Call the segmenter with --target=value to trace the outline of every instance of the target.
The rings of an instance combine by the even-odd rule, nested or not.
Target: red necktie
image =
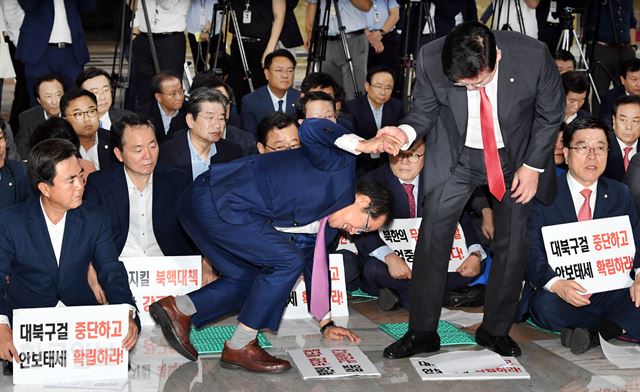
[[[579,210],[578,217],[578,221],[584,221],[592,219],[592,214],[590,204],[589,202],[592,191],[586,188],[580,192],[585,199],[582,205]]]
[[[416,216],[416,207],[415,198],[413,192],[414,186],[413,184],[409,184],[403,183],[402,185],[407,196],[409,206],[410,218],[415,218]]]
[[[633,149],[633,147],[625,147],[624,150],[624,157],[623,159],[625,172],[627,171],[629,164],[629,154]]]
[[[316,237],[316,241],[314,251],[312,271],[311,282],[311,290],[310,307],[311,313],[316,320],[321,320],[330,311],[329,296],[328,262],[327,257],[325,235],[325,228],[328,218],[326,217],[320,220],[319,230]]]
[[[505,183],[502,170],[495,137],[491,104],[484,88],[480,88],[480,115],[481,127],[484,155],[484,159],[488,185],[490,192],[500,202],[506,190]]]

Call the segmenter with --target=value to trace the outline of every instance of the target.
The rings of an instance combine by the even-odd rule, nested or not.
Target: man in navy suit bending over
[[[349,330],[335,326],[330,320],[327,285],[328,277],[321,274],[326,268],[326,255],[326,240],[338,230],[344,230],[352,234],[376,230],[382,226],[388,217],[391,202],[389,192],[380,183],[370,182],[355,187],[355,156],[351,154],[387,151],[395,154],[406,141],[390,137],[380,137],[364,140],[349,133],[345,128],[326,119],[306,119],[299,131],[301,148],[244,158],[232,162],[211,166],[210,171],[198,177],[186,192],[178,208],[178,213],[183,225],[198,247],[222,275],[218,280],[186,296],[167,297],[150,306],[151,315],[160,324],[169,343],[188,359],[196,360],[197,353],[189,341],[188,335],[191,324],[200,327],[225,315],[238,312],[239,324],[234,335],[225,345],[221,359],[222,366],[262,372],[281,372],[290,368],[289,362],[272,356],[258,346],[255,339],[257,331],[264,328],[277,329],[289,295],[305,264],[304,256],[289,239],[291,235],[278,231],[284,228],[298,228],[300,232],[317,233],[310,298],[312,315],[320,322],[321,332],[325,338],[338,339],[346,338],[359,343],[359,337]],[[327,233],[326,228],[332,229],[334,233]]]

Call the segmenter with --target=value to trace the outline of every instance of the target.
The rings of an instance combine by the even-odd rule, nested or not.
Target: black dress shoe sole
[[[573,333],[573,329],[571,328],[562,328],[561,331],[560,338],[561,344],[563,347],[570,348],[571,346],[571,340]]]
[[[502,351],[503,350],[498,350],[493,343],[483,341],[483,339],[482,338],[478,338],[477,334],[476,337],[476,342],[477,344],[497,353],[502,356],[510,356],[517,357],[521,355],[522,354],[521,349],[517,346],[508,352]]]
[[[591,333],[587,330],[583,328],[576,328],[573,332],[571,337],[570,344],[570,349],[573,354],[581,354],[587,351],[591,348],[599,345],[599,341],[593,341]]]
[[[234,370],[239,369],[247,371],[254,373],[264,373],[275,374],[282,373],[291,369],[291,367],[282,369],[270,370],[259,371],[257,370],[249,369],[241,365],[234,363],[221,360],[220,361],[220,366],[227,369],[232,369]]]
[[[394,292],[389,289],[381,289],[379,293],[378,305],[382,310],[387,311],[391,311],[400,308],[400,301],[398,296]]]
[[[169,317],[161,305],[154,303],[149,306],[149,312],[152,318],[161,328],[164,336],[171,347],[186,358],[192,361],[196,361],[198,357],[193,355],[180,341]]]
[[[402,353],[398,353],[394,352],[387,347],[383,352],[383,357],[390,359],[398,359],[410,357],[422,353],[426,353],[435,352],[440,350],[441,346],[440,344],[431,344],[433,345],[424,346],[420,347],[409,352]]]

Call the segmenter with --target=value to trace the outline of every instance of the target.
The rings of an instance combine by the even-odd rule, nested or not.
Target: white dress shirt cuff
[[[345,134],[335,140],[335,145],[341,149],[351,153],[355,155],[359,155],[361,153],[355,149],[361,140],[366,140],[361,137],[355,134]]]
[[[523,163],[523,166],[535,171],[539,173],[543,173],[544,171],[544,169],[541,169],[533,167],[525,163]]]
[[[561,278],[556,276],[548,281],[546,285],[545,283],[544,289],[550,292],[552,292],[551,290],[551,286],[557,281],[561,279]]]
[[[404,131],[408,139],[407,143],[400,148],[403,150],[407,150],[415,140],[417,136],[415,129],[411,126],[407,124],[403,124],[398,127]]]
[[[4,315],[0,315],[0,325],[3,324],[10,325],[9,319],[8,317]]]
[[[331,312],[328,312],[323,318],[321,321],[331,320]]]
[[[481,260],[485,260],[487,256],[486,252],[485,251],[482,246],[483,245],[477,244],[472,244],[472,245],[468,247],[468,253],[470,254],[474,252],[479,252],[481,256]]]
[[[379,260],[384,263],[386,263],[385,258],[385,257],[391,253],[394,253],[392,249],[388,246],[387,245],[383,245],[369,253],[369,256],[373,257]]]

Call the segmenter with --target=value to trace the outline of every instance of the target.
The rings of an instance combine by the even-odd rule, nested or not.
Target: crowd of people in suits
[[[15,57],[23,63],[25,88],[33,105],[17,115],[16,127],[0,119],[0,359],[17,358],[11,339],[11,309],[42,306],[129,303],[132,322],[124,346],[133,347],[139,330],[135,304],[119,257],[203,254],[203,288],[188,295],[168,297],[151,306],[151,313],[173,348],[192,361],[198,357],[187,336],[190,326],[200,327],[230,313],[239,313],[239,327],[224,349],[222,363],[264,373],[288,370],[290,363],[272,357],[256,345],[255,332],[262,328],[276,329],[290,288],[302,272],[311,297],[318,241],[333,252],[339,232],[354,241],[357,253],[343,251],[347,288],[375,295],[383,311],[403,307],[410,310],[409,332],[383,353],[387,358],[401,358],[441,348],[435,328],[441,306],[485,306],[485,318],[475,337],[479,343],[503,355],[520,355],[520,348],[507,336],[513,322],[530,319],[542,328],[562,332],[562,343],[578,354],[598,344],[597,336],[640,340],[640,257],[635,258],[630,289],[587,295],[579,284],[558,277],[548,264],[539,230],[545,226],[628,214],[640,253],[640,159],[637,151],[640,134],[640,60],[632,57],[621,64],[619,77],[597,106],[590,98],[590,83],[568,51],[551,52],[543,43],[513,32],[492,32],[477,22],[462,23],[450,34],[425,46],[417,63],[413,109],[407,114],[397,92],[400,5],[395,1],[339,0],[348,41],[353,53],[357,92],[341,59],[336,27],[329,23],[326,72],[309,72],[295,89],[296,56],[288,49],[306,42],[297,30],[291,43],[281,37],[298,1],[231,2],[249,33],[242,35],[256,89],[251,92],[242,73],[235,31],[226,75],[200,69],[186,89],[182,79],[187,26],[195,59],[204,49],[200,35],[215,40],[209,15],[215,1],[167,4],[159,0],[146,1],[156,11],[151,25],[134,24],[135,94],[130,110],[113,107],[113,78],[100,68],[84,67],[89,58],[78,13],[95,5],[90,1],[20,1],[25,14]],[[385,244],[376,231],[392,219],[422,218],[414,268]],[[468,246],[467,258],[456,271],[446,272],[454,229],[459,223]],[[332,323],[329,307],[317,317],[324,337],[360,341],[355,332]],[[147,36],[157,39],[161,72],[152,72]],[[495,184],[486,152],[492,142],[501,179]],[[307,2],[307,34],[311,29],[310,18],[326,3]],[[462,16],[475,19],[466,2],[456,2]],[[273,295],[259,306],[251,299],[267,291]],[[443,4],[439,31],[458,15],[447,18]],[[488,119],[494,141],[484,139]],[[65,27],[60,27],[60,9],[65,9]],[[474,52],[472,43],[480,41],[484,47]]]

